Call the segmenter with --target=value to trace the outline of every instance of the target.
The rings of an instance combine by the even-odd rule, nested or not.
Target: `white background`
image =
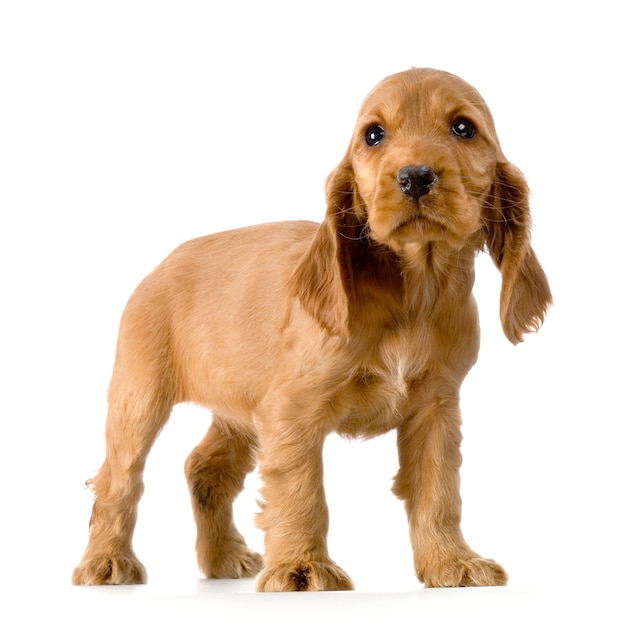
[[[349,1],[281,2],[31,2],[24,0],[0,3],[0,245],[1,307],[0,536],[2,613],[17,610],[6,624],[58,617],[68,623],[155,621],[158,616],[205,623],[419,622],[548,623],[587,615],[598,623],[624,623],[624,610],[614,591],[624,579],[624,331],[624,57],[618,2]],[[388,491],[397,466],[393,434],[365,444],[330,438],[326,450],[327,490],[331,513],[331,554],[355,579],[356,593],[253,595],[251,582],[200,582],[193,552],[195,532],[182,470],[185,457],[207,429],[210,414],[192,407],[178,407],[149,459],[135,545],[151,576],[148,586],[130,589],[73,589],[68,582],[85,546],[91,499],[83,484],[102,463],[106,398],[119,317],[132,288],[173,248],[186,239],[232,227],[284,219],[323,219],[323,180],[344,154],[361,100],[381,78],[412,66],[431,66],[457,73],[479,89],[492,109],[506,156],[524,171],[533,190],[534,246],[550,279],[556,303],[540,333],[514,349],[501,332],[497,315],[499,276],[489,259],[479,258],[477,286],[483,337],[481,356],[463,388],[464,434],[463,496],[465,537],[475,549],[502,562],[511,576],[506,589],[424,590],[413,575],[403,506]],[[252,525],[257,484],[253,477],[237,504],[238,525],[253,547],[262,550],[262,538]]]

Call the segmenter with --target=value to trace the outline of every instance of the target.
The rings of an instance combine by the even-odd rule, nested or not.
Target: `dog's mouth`
[[[396,215],[390,220],[368,220],[369,227],[367,231],[367,238],[390,246],[394,248],[399,245],[431,241],[439,241],[451,238],[450,230],[443,221],[425,211],[412,210]]]
[[[390,202],[381,197],[382,202],[373,204],[369,212],[369,222],[373,239],[392,246],[423,242],[438,241],[448,241],[456,246],[459,235],[456,231],[455,222],[448,206],[442,205],[442,199],[431,194],[418,199],[409,198],[405,196],[399,199],[393,196]]]
[[[446,226],[437,216],[418,209],[413,211],[411,215],[400,218],[394,226],[393,231],[396,236],[400,236],[404,238],[412,238],[426,236],[431,237],[436,234],[438,239],[443,237],[448,230]]]

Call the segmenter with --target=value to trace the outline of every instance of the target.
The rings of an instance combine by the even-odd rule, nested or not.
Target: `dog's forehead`
[[[409,115],[418,118],[426,118],[426,114],[436,111],[443,115],[454,113],[480,117],[490,126],[494,125],[489,109],[477,90],[459,77],[444,71],[420,68],[413,69],[389,76],[381,81],[366,97],[361,108],[360,118],[381,117],[388,121]]]

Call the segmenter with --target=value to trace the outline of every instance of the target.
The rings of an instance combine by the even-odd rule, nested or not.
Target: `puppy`
[[[505,335],[514,344],[541,325],[552,298],[547,280],[531,246],[528,189],[522,174],[503,156],[488,107],[474,88],[451,74],[430,69],[413,69],[385,78],[364,100],[346,156],[326,181],[327,209],[322,224],[295,221],[260,225],[192,240],[179,247],[141,283],[130,299],[121,320],[106,423],[106,460],[91,484],[95,496],[88,548],[73,575],[74,584],[122,584],[146,582],[146,571],[133,552],[132,542],[146,456],[176,403],[193,402],[211,409],[213,418],[208,432],[184,465],[198,531],[196,548],[200,568],[206,577],[257,577],[258,591],[351,590],[351,578],[330,559],[327,548],[328,513],[324,493],[321,448],[331,431],[351,437],[372,437],[396,428],[400,465],[392,491],[406,504],[416,575],[428,587],[504,585],[508,576],[500,565],[473,552],[461,535],[459,386],[477,358],[479,347],[478,314],[472,293],[475,253],[486,249],[502,273],[500,316]],[[249,550],[233,522],[232,503],[257,462],[264,482],[258,525],[265,533],[265,558]]]

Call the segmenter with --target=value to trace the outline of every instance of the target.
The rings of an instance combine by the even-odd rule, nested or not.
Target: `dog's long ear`
[[[531,219],[529,207],[529,189],[524,176],[514,165],[503,159],[497,165],[495,179],[484,217],[485,244],[502,275],[502,284],[500,302],[500,318],[505,335],[514,344],[521,342],[525,333],[538,330],[552,301],[552,297],[547,278],[531,246],[530,239]]]
[[[289,286],[292,295],[298,297],[303,308],[317,320],[319,324],[333,334],[348,337],[350,329],[349,323],[353,284],[352,277],[351,249],[358,243],[359,230],[353,214],[354,184],[353,172],[347,155],[342,162],[329,176],[326,183],[327,209],[325,218],[318,230],[309,248],[290,277]]]

